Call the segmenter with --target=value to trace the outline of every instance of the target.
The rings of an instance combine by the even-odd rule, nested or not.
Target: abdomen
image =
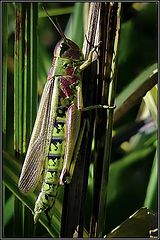
[[[43,212],[45,212],[48,219],[49,215],[53,215],[49,212],[51,211],[55,202],[55,199],[57,195],[60,175],[62,169],[64,156],[66,139],[65,140],[66,132],[66,110],[60,108],[58,109],[57,110],[57,116],[55,120],[53,128],[51,141],[49,149],[49,152],[46,160],[44,172],[44,178],[42,186],[41,191],[35,204],[34,215],[35,222],[37,222],[39,215]]]

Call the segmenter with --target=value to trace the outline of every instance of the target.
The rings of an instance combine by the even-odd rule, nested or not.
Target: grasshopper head
[[[69,59],[83,61],[84,59],[84,57],[82,52],[78,45],[69,39],[65,37],[63,37],[57,44],[54,51],[54,57],[67,58]]]
[[[66,58],[71,59],[74,61],[75,60],[81,61],[84,60],[83,54],[81,50],[78,46],[78,45],[74,43],[74,42],[67,38],[66,37],[59,24],[56,20],[56,22],[52,20],[52,19],[49,15],[45,8],[42,5],[42,7],[46,13],[52,23],[61,36],[62,38],[57,44],[54,51],[54,58],[58,58],[58,57],[62,58]]]

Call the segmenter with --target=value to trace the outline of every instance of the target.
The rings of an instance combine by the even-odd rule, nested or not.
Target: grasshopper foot
[[[71,180],[70,174],[68,173],[66,169],[65,169],[61,172],[60,179],[60,185],[69,184]]]

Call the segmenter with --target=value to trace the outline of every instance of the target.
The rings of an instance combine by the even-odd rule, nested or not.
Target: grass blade
[[[6,142],[5,144],[6,138],[6,120],[7,108],[6,110],[7,102],[7,62],[8,44],[8,12],[7,5],[8,4],[4,3],[2,5],[2,16],[3,30],[2,34],[3,40],[2,38],[3,44],[3,69],[2,67],[3,74],[2,89],[3,93],[3,97],[2,102],[3,100],[2,109],[2,113],[3,111],[2,117],[3,115],[2,124],[2,128],[4,135],[3,142],[3,146],[5,149]]]
[[[144,100],[146,104],[146,106],[149,110],[155,122],[156,126],[157,126],[158,123],[157,120],[158,102],[157,104],[158,97],[157,99],[158,91],[157,86],[158,85],[154,86],[151,90],[147,92],[146,97],[145,95]]]
[[[15,36],[14,55],[14,148],[17,152],[21,152],[21,139],[22,129],[21,120],[22,114],[21,116],[22,111],[20,110],[22,101],[22,73],[23,65],[22,60],[23,62],[22,51],[22,28],[24,28],[24,26],[22,24],[22,15],[23,17],[22,8],[22,4],[18,3],[16,3],[16,29]]]
[[[83,25],[82,21],[79,20],[82,19],[83,19],[83,13],[84,3],[75,3],[74,8],[74,10],[70,18],[65,31],[66,36],[67,36],[74,41],[81,47],[82,47],[83,43]],[[78,28],[78,33],[77,31]]]
[[[61,8],[51,9],[47,10],[48,14],[51,16],[56,16],[66,14],[71,14],[73,12],[74,8],[75,7],[70,6],[72,7],[67,7]],[[41,10],[40,8],[39,14],[39,18],[47,17],[46,16],[46,14],[43,9]]]
[[[156,200],[158,196],[158,171],[157,167],[158,165],[157,152],[156,150],[154,161],[153,160],[153,165],[151,171],[150,177],[147,189],[146,197],[144,202],[144,206],[145,206],[153,210],[154,211],[158,210],[157,209],[157,205],[154,204],[157,203],[157,200]]]
[[[31,93],[30,100],[31,98],[30,107],[31,110],[30,115],[30,123],[32,127],[36,116],[37,110],[37,70],[37,41],[38,31],[37,27],[38,23],[38,4],[36,3],[32,3],[30,7],[30,34],[28,35],[28,39],[30,36],[30,69],[31,73],[30,77]]]
[[[134,106],[137,104],[138,100],[140,100],[156,83],[157,85],[158,77],[157,63],[156,63],[150,66],[129,84],[119,95],[116,99],[116,102],[117,108],[115,112],[114,118],[114,122],[116,122]]]
[[[34,193],[28,194],[30,195],[25,195],[20,192],[18,188],[18,181],[20,173],[20,164],[11,156],[6,152],[4,150],[3,154],[4,164],[3,169],[3,173],[4,179],[3,179],[5,186],[7,186],[11,192],[13,192],[16,197],[27,206],[28,209],[33,213],[34,206],[36,198],[36,194]],[[60,215],[57,205],[58,207],[58,200],[55,207],[55,213],[53,217],[52,223],[52,227],[49,227],[46,219],[45,216],[42,216],[40,220],[40,222],[46,229],[52,237],[57,237],[59,232],[60,226]],[[32,220],[32,224],[34,224],[33,221],[33,217]]]
[[[105,190],[108,183],[109,167],[110,161],[111,147],[112,137],[113,117],[113,110],[110,110],[108,116],[108,120],[106,128],[105,145],[103,161],[102,178],[101,182],[100,197],[99,207],[98,218],[97,231],[96,233],[98,237],[102,237],[104,235],[105,231],[105,226],[106,222],[104,220],[104,216],[108,215],[107,214],[107,209],[106,211],[107,205],[107,197],[108,193]],[[109,101],[108,99],[109,106],[113,106],[114,105],[116,90],[116,81],[117,69],[118,51],[119,41],[120,23],[121,3],[115,3],[112,5],[114,12],[115,10],[114,22],[111,26],[113,29],[113,33],[115,34],[114,41],[114,46],[112,60],[110,78],[111,78],[111,82],[109,88],[110,88],[109,97]]]

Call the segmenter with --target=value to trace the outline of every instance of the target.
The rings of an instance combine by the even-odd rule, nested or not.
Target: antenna
[[[47,11],[42,4],[42,8],[46,13],[48,17],[56,29],[58,31],[62,38],[66,38],[66,37],[59,24],[56,18],[56,24],[51,17],[49,15]]]

